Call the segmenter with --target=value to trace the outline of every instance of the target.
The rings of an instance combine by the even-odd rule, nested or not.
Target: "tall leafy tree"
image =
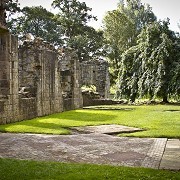
[[[80,34],[74,37],[73,37],[69,40],[67,45],[77,50],[77,53],[80,61],[86,61],[90,59],[98,58],[98,57],[106,54],[106,53],[103,48],[104,44],[105,44],[103,36],[103,31],[99,30],[100,31],[96,31],[93,27],[86,26],[84,29],[84,31],[83,35]]]
[[[104,35],[107,41],[108,47],[107,49],[109,61],[111,69],[110,68],[111,76],[111,83],[114,84],[118,74],[120,66],[119,67],[121,60],[121,55],[124,51],[130,47],[131,47],[131,43],[130,40],[134,31],[134,27],[133,23],[129,20],[127,16],[124,14],[118,9],[110,12],[105,16],[104,21]]]
[[[88,26],[87,23],[91,20],[96,20],[96,17],[90,14],[90,13],[92,9],[87,6],[85,2],[80,2],[77,0],[54,0],[52,4],[52,6],[56,9],[58,9],[58,12],[56,16],[59,22],[63,28],[64,38],[64,44],[77,50],[77,52],[78,56],[81,61],[87,60],[90,58],[98,56],[96,55],[101,55],[105,52],[102,51],[103,43],[104,45],[104,40],[102,31],[97,31],[93,28]]]
[[[137,45],[130,48],[123,54],[122,59],[119,77],[119,93],[120,97],[125,97],[133,101],[137,98],[146,96],[152,100],[156,98],[162,98],[163,102],[168,102],[168,96],[171,96],[173,94],[178,94],[180,86],[179,81],[180,79],[178,71],[180,70],[177,66],[179,62],[179,58],[175,56],[175,51],[177,52],[179,48],[177,45],[177,38],[173,32],[168,29],[168,20],[163,22],[155,22],[148,25],[143,29],[141,33],[138,37]]]
[[[8,14],[7,20],[9,21],[11,17],[12,16],[18,12],[22,11],[21,10],[20,5],[18,2],[18,0],[9,0],[7,4],[7,8]]]
[[[120,1],[120,2],[116,10],[110,11],[108,12],[104,18],[104,28],[105,34],[104,32],[105,37],[108,41],[109,47],[109,59],[111,66],[113,79],[116,79],[118,75],[119,71],[119,65],[121,62],[122,56],[121,58],[122,53],[131,47],[135,45],[136,45],[137,37],[140,33],[143,27],[147,25],[149,23],[156,21],[156,17],[152,11],[151,7],[148,5],[143,5],[140,0],[127,0],[125,1]]]
[[[53,45],[58,45],[62,43],[61,36],[62,36],[61,31],[61,26],[59,25],[57,20],[54,14],[48,11],[44,8],[41,6],[37,7],[24,7],[21,11],[21,16],[20,14],[17,18],[11,19],[11,21],[9,23],[10,28],[12,32],[12,33],[17,34],[20,38],[24,36],[26,33],[30,33],[35,36],[38,37],[40,37],[49,42],[55,44]]]
[[[83,33],[84,29],[83,27],[87,25],[85,24],[92,19],[96,20],[96,17],[90,14],[89,14],[92,9],[87,6],[85,2],[82,2],[82,3],[76,0],[54,0],[52,4],[52,5],[54,8],[59,10],[57,17],[58,17],[61,24],[64,28],[65,34],[68,38],[70,38],[80,34]]]
[[[170,96],[174,98],[176,101],[180,101],[180,35],[178,34],[177,34],[173,44],[173,47],[172,52],[174,61],[173,62],[172,67],[169,73],[170,73],[172,78],[171,79],[169,86],[169,92]]]

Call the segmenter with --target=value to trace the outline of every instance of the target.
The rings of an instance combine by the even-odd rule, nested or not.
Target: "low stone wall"
[[[92,93],[94,92],[85,92],[81,93],[83,94],[83,107],[87,106],[91,106],[104,105],[108,105],[119,104],[123,102],[117,101],[116,101],[109,99],[104,99],[97,96],[99,95]]]
[[[64,104],[63,109],[64,107],[63,111],[68,111],[74,109],[73,104],[73,99],[71,98],[65,98],[67,99],[63,99],[63,106]]]
[[[31,119],[37,117],[38,113],[37,112],[37,102],[36,98],[20,98],[19,103],[19,118],[20,120],[27,119]]]

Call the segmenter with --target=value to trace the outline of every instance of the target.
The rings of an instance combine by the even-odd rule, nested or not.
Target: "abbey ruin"
[[[66,48],[61,51],[57,49],[50,44],[44,41],[40,38],[36,38],[33,40],[28,39],[23,42],[22,45],[18,45],[18,39],[10,33],[6,26],[5,17],[6,19],[5,8],[6,0],[0,0],[0,68],[0,124],[5,124],[9,123],[51,114],[79,108],[83,107],[83,95],[81,89],[82,85],[95,85],[100,97],[104,98],[108,97],[110,85],[109,81],[108,64],[106,61],[99,59],[80,63],[74,49]]]

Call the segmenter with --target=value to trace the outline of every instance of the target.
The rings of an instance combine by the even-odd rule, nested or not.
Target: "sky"
[[[142,4],[147,3],[152,7],[152,10],[157,17],[159,19],[163,20],[167,18],[167,16],[170,20],[170,29],[177,32],[180,32],[180,28],[179,30],[177,23],[179,22],[180,24],[180,9],[179,11],[180,4],[180,0],[141,0]],[[98,20],[99,21],[90,22],[89,25],[91,25],[96,29],[101,27],[102,25],[102,20],[106,12],[117,8],[117,3],[120,1],[118,0],[78,0],[82,2],[86,2],[87,6],[91,7],[92,8],[92,12],[91,13],[96,16],[97,16]],[[52,11],[51,4],[53,0],[19,0],[21,7],[28,6],[38,6],[40,5],[47,9]]]

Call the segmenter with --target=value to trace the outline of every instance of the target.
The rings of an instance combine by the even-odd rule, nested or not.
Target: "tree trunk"
[[[163,102],[165,103],[169,103],[168,100],[167,95],[164,95],[163,98]]]

